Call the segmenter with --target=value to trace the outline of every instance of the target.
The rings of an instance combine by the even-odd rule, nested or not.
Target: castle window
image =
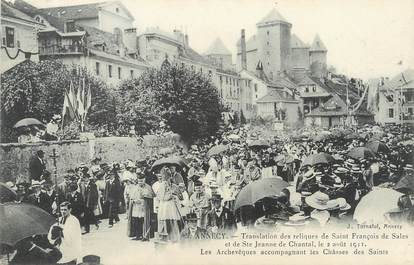
[[[112,65],[108,65],[108,77],[111,78],[112,78]]]
[[[98,62],[96,62],[96,70],[95,68],[96,72],[97,73],[95,74],[99,76],[100,72],[100,63]]]
[[[270,44],[268,40],[267,44],[269,47]]]
[[[394,110],[395,109],[391,108],[390,107],[389,112],[388,114],[390,115],[388,115],[390,119],[391,118],[394,118]]]
[[[312,88],[313,92],[316,92],[316,85],[313,85]]]
[[[267,31],[267,35],[269,36],[269,31]]]
[[[10,27],[5,27],[6,31],[6,47],[13,48],[14,48],[15,44],[14,46],[15,40],[15,29]]]
[[[256,93],[258,90],[257,84],[254,84],[254,89]],[[257,98],[257,95],[256,96]]]
[[[305,88],[305,92],[309,92],[309,87],[307,85]]]
[[[122,74],[121,70],[122,71],[120,66],[119,68],[118,66],[118,79],[121,79]]]
[[[116,11],[118,14],[119,12],[119,8],[117,6]]]
[[[131,78],[134,78],[134,70],[130,70],[130,74]]]

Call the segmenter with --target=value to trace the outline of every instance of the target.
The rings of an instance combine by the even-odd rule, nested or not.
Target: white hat
[[[312,195],[305,198],[305,202],[311,207],[315,209],[321,210],[332,209],[338,206],[338,202],[335,200],[330,200],[328,195],[319,191],[318,191],[313,194]]]

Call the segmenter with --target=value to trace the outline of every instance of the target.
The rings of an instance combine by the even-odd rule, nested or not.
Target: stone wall
[[[13,181],[19,177],[27,179],[29,175],[28,170],[30,158],[37,151],[42,149],[45,153],[46,169],[53,173],[54,169],[52,156],[54,149],[57,156],[56,160],[56,164],[59,181],[64,173],[69,169],[73,169],[81,163],[89,163],[94,158],[99,157],[105,162],[110,163],[123,161],[129,159],[134,161],[142,159],[149,155],[153,155],[159,153],[166,153],[171,152],[178,145],[182,145],[177,138],[173,140],[161,141],[153,142],[143,141],[139,141],[135,138],[123,137],[106,137],[87,140],[79,140],[52,142],[47,142],[24,144],[12,143],[0,144],[0,182]],[[161,142],[164,145],[156,145]]]

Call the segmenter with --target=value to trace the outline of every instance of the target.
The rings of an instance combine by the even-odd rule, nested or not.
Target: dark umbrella
[[[356,133],[351,133],[347,135],[346,134],[345,139],[350,140],[359,139],[363,138],[362,136]]]
[[[4,183],[0,182],[0,203],[11,202],[12,202],[17,200],[17,196],[16,192],[11,189]]]
[[[348,156],[355,159],[363,159],[375,157],[375,155],[371,149],[364,147],[357,147],[352,149],[348,152]]]
[[[180,167],[182,168],[187,166],[187,164],[184,159],[179,157],[173,156],[165,158],[163,158],[158,160],[154,162],[151,168],[151,170],[156,170],[161,168],[164,166],[172,166]]]
[[[394,189],[400,191],[400,192],[404,192],[406,191],[411,194],[414,193],[414,176],[410,175],[406,175],[400,179],[394,187]]]
[[[55,217],[38,207],[33,205],[22,203],[7,203],[5,204],[0,204],[0,244],[3,244],[13,246],[21,240],[34,235],[38,235],[47,234],[50,228],[56,221]]]
[[[270,145],[268,141],[262,140],[255,140],[251,142],[250,141],[249,146],[251,148],[268,148]]]
[[[316,153],[318,154],[313,154],[305,158],[302,163],[302,166],[310,165],[313,166],[319,164],[326,164],[333,163],[335,160],[332,156],[326,153]]]
[[[13,127],[13,128],[17,128],[26,126],[37,125],[46,126],[43,123],[38,120],[34,118],[24,118],[16,123]]]
[[[229,149],[228,145],[217,145],[213,147],[207,152],[207,156],[210,157],[216,155],[217,155],[228,150]]]
[[[379,141],[372,141],[366,144],[367,149],[368,148],[374,152],[375,153],[389,153],[390,151],[390,150],[387,145]]]
[[[237,196],[235,201],[234,210],[236,210],[242,206],[253,205],[258,201],[264,198],[271,197],[276,197],[280,195],[281,191],[290,185],[288,183],[278,178],[270,177],[272,178],[263,178],[259,180],[254,181],[247,185],[241,190]]]

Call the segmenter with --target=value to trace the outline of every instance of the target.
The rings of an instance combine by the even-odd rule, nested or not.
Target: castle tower
[[[263,70],[270,79],[274,79],[281,73],[290,69],[291,43],[291,29],[292,25],[274,8],[269,14],[256,24],[257,28],[257,46],[258,58],[263,64]]]
[[[217,38],[210,46],[204,55],[208,58],[213,61],[215,65],[221,68],[230,68],[232,64],[232,56],[231,51],[229,51],[223,42],[220,38]]]
[[[325,46],[319,36],[320,35],[316,35],[309,51],[309,55],[310,67],[311,75],[317,77],[322,77],[326,75],[327,69],[327,50]]]
[[[290,73],[292,77],[296,80],[300,80],[303,79],[304,75],[306,75],[309,70],[309,53],[310,47],[306,44],[294,34],[292,34],[291,39],[291,58],[290,67],[291,65]]]

